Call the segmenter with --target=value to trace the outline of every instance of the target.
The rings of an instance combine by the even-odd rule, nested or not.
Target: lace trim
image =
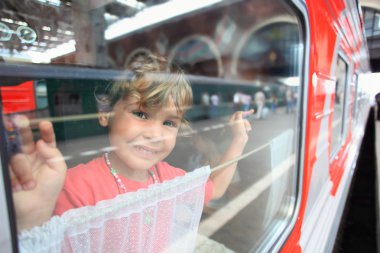
[[[75,209],[69,210],[61,216],[55,216],[40,226],[37,226],[29,230],[25,230],[19,233],[18,238],[19,240],[20,250],[34,248],[51,250],[55,248],[59,253],[64,239],[64,235],[67,230],[73,227],[77,228],[84,224],[92,223],[91,227],[101,226],[106,217],[112,214],[113,218],[125,217],[132,213],[136,213],[149,206],[154,206],[160,201],[172,199],[176,196],[184,193],[190,190],[204,185],[208,178],[211,170],[209,166],[205,166],[188,173],[183,176],[177,177],[171,180],[165,180],[164,182],[150,185],[147,189],[141,189],[135,192],[129,192],[119,195],[113,199],[100,201],[95,206],[87,206]],[[198,201],[204,201],[204,194],[199,197]],[[52,238],[54,238],[54,242],[51,242]],[[88,230],[85,226],[83,229]],[[96,224],[92,224],[95,220]],[[126,209],[122,208],[129,207]]]

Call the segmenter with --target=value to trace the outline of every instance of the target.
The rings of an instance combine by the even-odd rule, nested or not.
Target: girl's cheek
[[[172,128],[171,128],[168,130],[169,134],[175,136],[173,137],[177,137],[179,129],[180,128],[174,127]]]
[[[166,139],[167,139],[171,141],[176,140],[178,133],[178,129],[176,128],[168,128],[170,129],[165,129],[163,133],[164,136],[166,136],[165,140]]]

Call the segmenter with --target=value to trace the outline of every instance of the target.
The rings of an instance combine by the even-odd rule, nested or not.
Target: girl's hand
[[[238,111],[233,114],[230,119],[230,123],[232,127],[233,137],[233,141],[236,142],[241,142],[245,145],[248,140],[248,132],[252,130],[252,128],[250,122],[246,119],[254,113],[254,109],[251,109],[247,111]]]
[[[253,114],[254,110],[253,109],[246,111],[238,111],[234,113],[231,117],[229,122],[232,128],[233,136],[231,143],[222,157],[217,167],[224,168],[213,172],[210,177],[214,184],[214,188],[213,192],[212,199],[217,199],[223,196],[231,181],[237,166],[237,160],[242,154],[246,144],[248,140],[248,132],[252,130],[250,122],[246,118]]]
[[[51,122],[47,121],[43,121],[39,123],[39,127],[41,139],[34,143],[32,132],[29,121],[25,116],[16,116],[11,120],[18,132],[18,153],[11,155],[9,166],[12,184],[14,206],[15,208],[18,230],[27,229],[41,224],[51,218],[57,198],[62,189],[66,174],[67,166],[60,151],[56,147],[55,135]],[[6,125],[11,122],[5,122]]]

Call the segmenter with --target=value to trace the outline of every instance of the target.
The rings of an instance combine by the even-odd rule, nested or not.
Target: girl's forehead
[[[181,116],[179,112],[179,108],[177,108],[177,107],[172,99],[170,99],[165,103],[161,104],[152,108],[147,108],[145,109],[151,110],[157,112],[168,114],[174,116],[180,117]]]

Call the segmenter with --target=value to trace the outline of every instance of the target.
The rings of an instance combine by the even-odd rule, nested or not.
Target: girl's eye
[[[136,111],[132,112],[132,114],[142,119],[148,119],[148,115],[145,113],[141,111]]]
[[[174,127],[176,128],[178,124],[175,122],[170,120],[166,120],[164,123],[165,126]]]

